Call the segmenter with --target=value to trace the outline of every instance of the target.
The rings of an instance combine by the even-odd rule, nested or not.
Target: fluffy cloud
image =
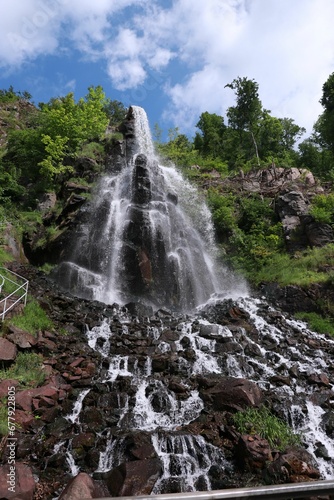
[[[2,34],[0,42],[0,66],[5,69],[15,68],[42,55],[68,52],[74,48],[80,51],[83,58],[103,63],[114,87],[120,90],[134,89],[146,82],[152,71],[164,71],[169,77],[163,88],[170,102],[164,114],[178,125],[190,129],[201,112],[208,111],[224,114],[233,101],[233,92],[223,86],[238,76],[246,76],[258,81],[263,105],[275,115],[293,117],[297,123],[310,129],[321,110],[318,103],[322,85],[334,68],[334,32],[330,23],[334,17],[334,4],[332,0],[245,0],[207,0],[201,3],[190,0],[178,0],[171,2],[164,0],[61,0],[14,0],[9,3],[0,0],[0,27]]]

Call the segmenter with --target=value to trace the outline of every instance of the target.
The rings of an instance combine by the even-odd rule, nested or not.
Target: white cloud
[[[5,69],[17,67],[42,55],[57,54],[76,48],[86,58],[104,63],[114,87],[120,90],[134,89],[148,81],[150,72],[163,70],[169,74],[169,84],[163,87],[171,102],[164,115],[190,129],[203,111],[225,114],[226,108],[233,103],[233,92],[223,87],[237,76],[253,77],[259,84],[260,96],[264,106],[272,111],[273,115],[290,117],[310,130],[321,109],[318,102],[323,84],[334,69],[334,31],[331,26],[334,15],[334,2],[330,0],[210,0],[201,3],[190,0],[175,0],[168,9],[161,0],[35,0],[0,0],[0,66]]]
[[[108,66],[108,73],[114,84],[119,90],[124,90],[135,87],[144,83],[146,77],[146,73],[142,65],[139,60],[126,59],[126,60],[114,62],[110,62]]]

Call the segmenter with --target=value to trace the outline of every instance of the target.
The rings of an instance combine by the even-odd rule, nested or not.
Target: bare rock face
[[[161,463],[159,459],[153,458],[154,459],[140,460],[124,463],[112,470],[107,477],[107,483],[110,493],[114,496],[129,496],[148,495],[151,493],[154,486],[162,471]]]
[[[15,465],[6,464],[0,468],[0,498],[7,500],[33,500],[35,484],[31,468],[20,462],[16,462]]]

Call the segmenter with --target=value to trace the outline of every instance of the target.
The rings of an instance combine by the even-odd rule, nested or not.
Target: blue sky
[[[192,135],[200,114],[205,111],[225,115],[226,109],[234,103],[233,92],[224,86],[238,76],[251,78],[258,82],[261,99],[264,107],[271,110],[274,116],[293,118],[297,124],[306,128],[309,134],[321,110],[319,102],[323,83],[334,70],[334,31],[331,26],[334,16],[334,0],[10,0],[0,0],[0,88],[5,89],[12,85],[17,90],[28,90],[36,103],[74,91],[76,98],[84,96],[89,85],[102,85],[108,97],[122,101],[125,105],[136,104],[145,108],[152,128],[156,122],[165,130],[178,125],[180,132]]]

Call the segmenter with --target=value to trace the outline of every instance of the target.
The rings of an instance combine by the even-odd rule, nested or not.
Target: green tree
[[[324,84],[322,90],[322,96],[320,102],[324,108],[323,112],[320,116],[314,127],[315,135],[318,142],[321,146],[329,149],[334,155],[334,73],[332,73]]]
[[[202,133],[196,133],[194,141],[195,148],[205,156],[210,156],[213,158],[221,157],[223,154],[223,143],[224,133],[226,129],[226,125],[224,123],[224,118],[214,113],[203,112],[196,126]]]
[[[259,98],[258,91],[258,83],[245,77],[238,77],[225,86],[234,90],[236,97],[236,106],[230,107],[228,108],[227,113],[229,126],[239,131],[240,139],[243,143],[244,131],[249,133],[251,137],[258,165],[260,165],[260,161],[257,142],[257,137],[259,129],[259,123],[262,113],[262,104]]]
[[[126,115],[126,111],[127,111],[124,105],[120,101],[107,99],[105,102],[104,106],[104,110],[110,121],[109,125],[113,126],[117,125],[123,121]]]

